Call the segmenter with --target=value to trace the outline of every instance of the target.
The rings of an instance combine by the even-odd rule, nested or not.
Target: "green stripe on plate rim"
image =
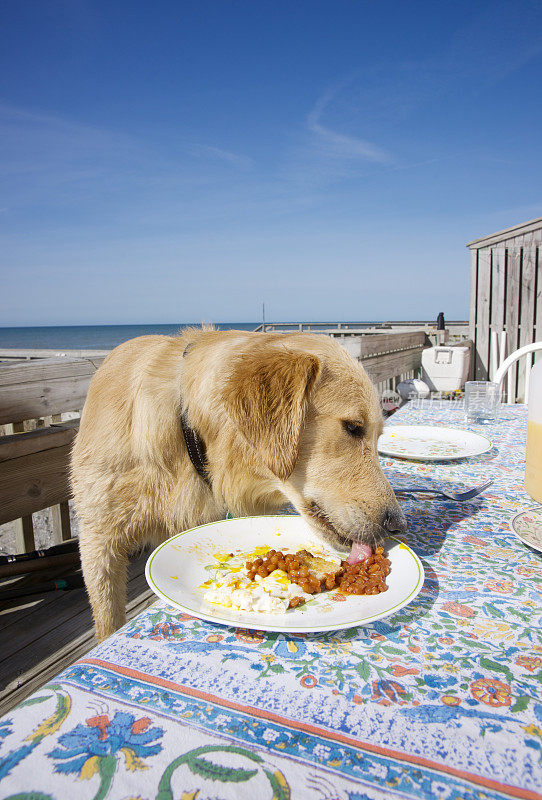
[[[147,562],[145,572],[148,583],[152,585],[157,595],[163,599],[172,603],[188,613],[204,620],[232,627],[242,626],[244,620],[239,620],[238,625],[234,620],[225,621],[219,620],[210,615],[202,615],[166,594],[159,589],[151,575],[151,569],[154,558],[162,548],[169,544],[174,540],[194,531],[210,525],[247,519],[286,519],[290,517],[300,517],[300,515],[260,515],[252,517],[238,517],[230,519],[225,519],[203,524],[179,533],[168,539],[156,548],[150,556]],[[378,620],[390,615],[394,610],[404,607],[421,586],[423,568],[419,557],[412,551],[410,547],[396,537],[390,535],[388,538],[404,545],[413,559],[418,569],[418,573],[416,585],[409,595],[401,602],[392,607],[378,614],[363,618],[342,627],[350,628],[369,623],[374,620]],[[266,626],[267,630],[294,634],[299,631],[319,632],[341,630],[341,626],[331,625],[323,627],[305,626],[299,626],[295,628],[272,626]]]

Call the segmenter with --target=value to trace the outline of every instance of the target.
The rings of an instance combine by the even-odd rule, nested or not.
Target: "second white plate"
[[[469,457],[477,456],[490,450],[493,444],[488,438],[472,432],[459,429],[436,426],[420,425],[390,425],[385,428],[378,441],[378,451],[383,455],[412,460],[431,461],[449,461]]]
[[[510,523],[511,528],[516,535],[520,540],[538,551],[542,552],[542,506],[534,506],[515,515],[512,519]]]

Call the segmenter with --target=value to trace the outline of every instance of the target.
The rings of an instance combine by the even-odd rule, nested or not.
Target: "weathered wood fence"
[[[542,340],[542,217],[474,241],[467,245],[471,251],[470,338],[474,340],[475,356],[475,380],[487,380],[493,377],[499,361],[523,345]],[[523,359],[513,368],[511,389],[515,399],[522,402],[525,371],[531,367],[532,360],[528,357]]]
[[[35,548],[32,514],[52,507],[53,544],[71,537],[68,501],[71,496],[69,481],[69,465],[70,451],[79,423],[78,419],[62,420],[62,415],[79,413],[84,403],[91,377],[104,359],[104,354],[79,358],[37,358],[37,351],[17,351],[18,358],[32,357],[32,361],[0,362],[0,426],[4,426],[4,435],[0,437],[0,524],[16,521],[16,552],[28,552]],[[421,366],[421,354],[427,343],[425,334],[419,330],[401,334],[390,333],[345,338],[341,343],[362,363],[372,379],[381,390],[390,387],[398,380],[416,376]]]

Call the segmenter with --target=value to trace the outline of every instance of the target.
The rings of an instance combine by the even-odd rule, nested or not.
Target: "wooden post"
[[[472,375],[472,379],[476,379],[478,370],[477,365],[478,358],[477,349],[477,307],[478,285],[478,250],[474,248],[471,251],[471,272],[470,295],[469,328],[469,334],[470,338],[473,342],[472,365],[471,369]]]
[[[492,260],[492,255],[490,249],[483,248],[478,251],[478,282],[477,305],[477,335],[476,344],[478,356],[479,373],[476,379],[483,380],[488,380],[489,370],[490,326],[491,292]]]
[[[499,364],[498,351],[498,334],[496,330],[491,330],[491,344],[490,355],[491,367],[489,380],[493,380],[493,377],[498,368]]]
[[[51,507],[51,518],[54,545],[71,538],[71,529],[69,511],[69,506],[67,501]],[[51,424],[62,423],[62,414],[58,413],[51,416]]]
[[[14,521],[14,527],[16,543],[16,552],[19,553],[28,552],[36,549],[35,543],[32,514]]]
[[[535,341],[535,334],[534,327],[536,303],[535,289],[536,281],[536,249],[533,238],[533,233],[520,237],[522,248],[522,263],[520,293],[519,326],[519,348]],[[528,395],[528,381],[527,377],[532,363],[532,355],[527,358],[520,360],[518,366],[518,402],[526,402],[526,395]]]
[[[69,509],[69,504],[67,500],[57,505],[51,507],[51,514],[53,533],[53,537],[54,545],[71,538],[71,529]]]
[[[500,243],[492,249],[492,285],[491,308],[491,317],[490,322],[492,334],[492,353],[494,368],[494,373],[505,356],[500,355],[498,338],[504,330],[505,320],[505,296],[506,258],[505,247]]]
[[[508,348],[508,354],[514,352],[519,346],[520,284],[521,270],[522,248],[517,246],[513,240],[507,250],[507,288],[505,313]],[[509,395],[508,402],[512,404],[516,402],[517,382],[517,363],[510,368],[507,378],[507,383]]]
[[[31,551],[35,549],[35,543],[32,514],[20,518],[13,521],[14,528],[16,552],[21,553]],[[9,432],[13,434],[24,432],[24,422],[20,422],[12,423],[6,426]]]

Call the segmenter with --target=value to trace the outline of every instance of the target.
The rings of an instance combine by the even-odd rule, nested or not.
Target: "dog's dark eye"
[[[365,434],[365,430],[363,425],[357,422],[347,421],[343,421],[343,426],[346,432],[351,436],[355,438],[362,438]]]

